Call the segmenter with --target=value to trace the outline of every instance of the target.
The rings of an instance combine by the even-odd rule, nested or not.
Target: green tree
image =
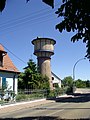
[[[24,88],[29,89],[49,89],[49,81],[48,77],[44,76],[43,76],[38,72],[38,68],[36,64],[35,65],[35,61],[34,63],[32,59],[30,59],[28,63],[27,62],[28,66],[24,68],[24,72],[19,75],[18,82],[18,88],[21,89],[26,89]]]
[[[62,82],[65,88],[66,85],[67,86],[72,86],[73,82],[73,80],[71,76],[67,76],[69,77],[65,77],[62,81]]]
[[[25,81],[23,80],[24,78],[24,73],[20,73],[18,77],[18,88],[21,89],[25,89]]]
[[[73,91],[73,80],[71,76],[67,76],[69,77],[66,77],[62,80],[63,88],[66,89],[66,93],[69,94],[67,93],[72,93]]]
[[[90,88],[90,81],[88,79],[86,82],[86,87]]]
[[[90,9],[89,4],[90,6],[90,0],[62,0],[62,4],[58,10],[57,9],[56,14],[58,14],[58,17],[63,17],[63,19],[60,23],[56,25],[56,29],[58,29],[61,33],[64,29],[65,30],[68,32],[75,32],[75,35],[71,38],[71,42],[72,41],[74,42],[80,40],[78,39],[82,39],[85,44],[86,42],[87,52],[86,57],[89,58],[90,61],[90,22],[89,24],[90,18]]]
[[[36,80],[34,80],[34,78],[37,73],[37,67],[35,63],[35,61],[34,63],[32,59],[31,58],[27,64],[29,65],[23,69],[26,71],[24,71],[24,75],[23,78],[25,81],[25,87],[28,88],[32,88],[33,89],[34,88],[36,84],[38,84]]]
[[[77,88],[85,88],[86,86],[86,81],[81,81],[83,80],[79,79],[75,81],[75,84]]]

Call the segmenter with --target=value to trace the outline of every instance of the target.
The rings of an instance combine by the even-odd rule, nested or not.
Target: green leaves
[[[43,2],[47,4],[53,8],[54,8],[54,0],[42,0]]]
[[[0,12],[2,12],[5,7],[6,3],[6,0],[0,0]]]
[[[64,86],[72,86],[73,82],[73,80],[71,76],[67,76],[69,77],[65,77],[62,82]]]
[[[34,63],[32,59],[30,59],[27,64],[28,64],[28,66],[24,68],[24,72],[19,75],[18,84],[19,89],[26,89],[24,88],[29,89],[49,89],[50,88],[49,84],[49,80],[48,77],[44,76],[43,76],[38,72],[37,65],[36,66],[35,61]]]
[[[26,0],[26,2],[29,2],[31,0]]]
[[[58,14],[58,17],[63,17],[63,19],[60,23],[56,25],[56,29],[58,29],[61,33],[64,29],[65,30],[68,32],[71,32],[72,31],[77,33],[71,38],[71,41],[75,42],[76,41],[81,40],[79,39],[83,40],[84,43],[86,43],[87,52],[86,56],[89,60],[90,58],[90,43],[89,45],[90,39],[90,9],[89,4],[90,6],[90,0],[62,0],[62,4],[58,10],[57,9],[56,14]]]
[[[4,9],[6,4],[6,0],[0,0],[0,11],[1,13]],[[53,8],[54,8],[54,0],[42,0],[43,2],[47,4]],[[27,3],[31,0],[26,0],[26,4]]]
[[[83,80],[79,79],[75,81],[75,84],[77,88],[86,88],[86,81],[81,81]]]
[[[86,44],[87,49],[87,53],[85,57],[87,57],[89,60],[90,62],[90,38],[87,42],[87,46]]]
[[[60,28],[59,29],[59,31],[62,32],[63,30],[64,28],[65,30],[65,21],[62,21],[62,22],[56,25],[56,29]]]

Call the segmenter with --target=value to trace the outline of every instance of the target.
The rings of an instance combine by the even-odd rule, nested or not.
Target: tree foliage
[[[47,76],[42,76],[38,71],[37,65],[35,64],[36,63],[32,61],[34,60],[30,59],[28,63],[27,62],[28,66],[24,68],[24,72],[19,75],[18,82],[18,88],[21,89],[49,89],[49,80]]]
[[[53,8],[54,8],[54,0],[43,0],[41,1],[47,4]],[[4,9],[6,4],[6,0],[0,0],[0,11],[2,12]],[[26,0],[26,2],[29,2],[31,0]]]
[[[6,3],[6,0],[0,0],[0,11],[2,12],[5,7]]]
[[[69,76],[65,77],[62,81],[63,88],[64,87],[69,87],[69,88],[73,86],[74,83],[76,87],[77,88],[90,88],[90,81],[88,80],[85,81],[85,80],[78,79],[74,81],[73,80],[71,76]]]
[[[42,0],[43,2],[47,4],[53,8],[54,8],[54,0]]]
[[[86,82],[86,87],[89,88],[90,88],[90,81],[88,79]]]
[[[69,94],[67,93],[72,93],[73,91],[74,84],[76,88],[90,88],[90,81],[89,80],[85,81],[80,79],[73,81],[72,77],[70,76],[65,77],[62,81],[62,87],[65,88],[66,88],[66,93]]]
[[[65,77],[62,82],[64,87],[66,86],[70,86],[68,87],[72,86],[73,82],[73,80],[71,76],[67,76],[69,77]]]
[[[75,81],[75,84],[77,88],[90,88],[90,81],[89,80],[85,81],[84,81],[80,79],[79,79]]]
[[[67,93],[72,93],[73,91],[73,80],[71,76],[67,76],[69,77],[65,77],[62,81],[62,84],[65,89],[66,87],[66,93],[69,94]]]
[[[74,36],[71,38],[71,42],[72,41],[74,42],[80,40],[78,39],[82,39],[85,44],[86,42],[87,52],[86,57],[89,58],[90,61],[90,22],[89,24],[90,18],[90,9],[89,4],[90,6],[90,0],[62,0],[62,4],[58,10],[57,9],[56,14],[58,14],[58,17],[63,17],[63,19],[60,23],[56,25],[56,29],[58,29],[61,33],[64,29],[65,30],[68,32],[72,32],[70,31],[76,32]]]
[[[86,84],[85,81],[80,80],[82,79],[77,79],[79,80],[76,80],[75,84],[77,88],[86,88]]]

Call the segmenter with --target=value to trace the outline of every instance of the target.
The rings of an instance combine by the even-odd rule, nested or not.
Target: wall
[[[90,88],[76,88],[75,94],[76,93],[90,93]]]
[[[57,77],[52,74],[52,78],[53,76],[54,80],[52,80],[53,84],[55,83],[59,83],[58,84],[61,89],[61,80],[57,78]]]
[[[15,75],[15,84],[14,87],[16,95],[17,93],[17,83],[18,85],[17,81],[18,83],[17,78],[18,77],[15,73],[5,72],[0,72],[0,77],[1,81],[0,79],[0,85],[3,85],[2,84],[2,79],[5,78],[6,78],[6,81],[8,85],[8,88],[12,88],[9,90],[13,90],[13,83],[14,81],[13,80]],[[0,86],[0,87],[1,87],[2,86]]]

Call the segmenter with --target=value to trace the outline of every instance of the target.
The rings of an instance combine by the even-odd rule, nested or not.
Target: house
[[[61,80],[55,73],[51,72],[52,76],[52,80],[53,86],[54,88],[57,83],[58,85],[61,89]]]
[[[11,60],[7,53],[4,49],[4,48],[2,44],[0,44],[0,89],[5,89],[7,86],[7,89],[9,89],[15,92],[16,95],[17,93],[17,81],[18,83],[17,79],[18,75],[20,72],[19,71],[15,66]]]

